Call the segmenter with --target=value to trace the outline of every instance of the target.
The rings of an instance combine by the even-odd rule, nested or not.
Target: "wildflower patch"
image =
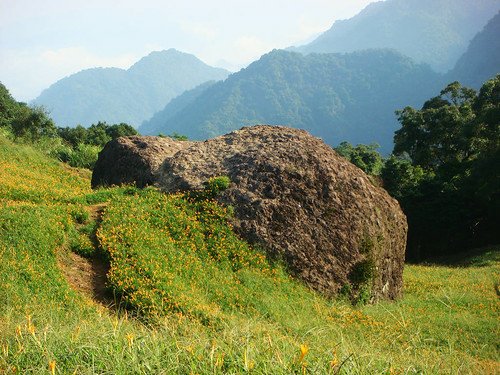
[[[128,305],[144,316],[149,317],[173,313],[195,317],[208,324],[219,318],[221,313],[252,309],[255,303],[253,284],[259,280],[268,283],[279,283],[284,276],[270,266],[264,255],[237,238],[227,221],[227,210],[211,200],[196,200],[187,198],[183,195],[166,195],[150,189],[139,193],[135,196],[125,196],[111,203],[104,212],[102,224],[97,233],[99,243],[110,259],[109,283]]]

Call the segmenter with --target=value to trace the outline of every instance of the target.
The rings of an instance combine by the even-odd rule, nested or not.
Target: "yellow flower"
[[[337,355],[336,350],[333,350],[333,357],[331,361],[330,360],[330,364],[332,368],[338,365],[339,361],[337,357]]]
[[[126,336],[128,343],[129,348],[132,347],[134,339],[134,338],[133,334],[129,333]]]
[[[51,373],[51,375],[55,375],[56,364],[55,360],[53,360],[49,362],[48,366]]]
[[[306,344],[302,344],[300,347],[300,357],[299,361],[302,363],[309,350],[308,346]]]
[[[31,317],[29,314],[27,317],[27,328],[28,332],[32,334],[33,336],[35,333],[35,327],[31,319]]]
[[[248,355],[247,350],[245,350],[244,355],[244,366],[246,371],[250,371],[255,367],[255,363],[253,360],[249,359]]]

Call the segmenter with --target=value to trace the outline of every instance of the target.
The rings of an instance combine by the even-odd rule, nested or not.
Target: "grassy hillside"
[[[410,265],[405,268],[405,297],[397,303],[382,303],[375,306],[352,306],[347,300],[328,301],[291,279],[279,264],[270,264],[262,254],[236,238],[226,223],[227,210],[206,199],[189,199],[184,195],[167,196],[150,189],[142,191],[130,188],[90,191],[88,173],[68,168],[27,147],[14,145],[0,137],[0,321],[0,373],[117,373],[264,373],[275,374],[306,373],[494,373],[500,371],[498,340],[499,286],[500,257],[498,248],[488,249],[480,256],[452,266]],[[98,281],[90,279],[91,285],[85,285],[85,266],[110,263],[108,286],[115,294],[98,295]],[[74,252],[90,257],[93,261],[77,256]]]

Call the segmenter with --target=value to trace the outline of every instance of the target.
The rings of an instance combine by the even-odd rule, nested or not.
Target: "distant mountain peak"
[[[142,58],[131,66],[128,70],[132,72],[136,70],[143,69],[149,69],[154,66],[164,65],[165,68],[169,68],[170,65],[185,64],[190,64],[207,65],[199,59],[194,55],[176,50],[172,48],[167,50],[155,51],[150,52],[147,56]]]
[[[43,105],[49,109],[53,118],[59,126],[73,126],[80,124],[85,126],[102,121],[113,123],[125,122],[135,126],[140,124],[166,105],[173,98],[207,81],[224,79],[230,74],[226,70],[209,66],[193,55],[172,48],[164,51],[153,51],[135,63],[127,70],[116,68],[95,68],[83,70],[59,81],[52,85],[33,101],[34,104]]]
[[[442,72],[452,69],[461,54],[465,52],[468,44],[475,34],[480,31],[500,8],[500,2],[495,0],[387,0],[370,4],[354,17],[346,20],[336,20],[330,29],[319,36],[310,43],[293,49],[305,53],[316,52],[320,53],[347,52],[372,48],[393,48],[419,62],[427,63],[435,70]]]

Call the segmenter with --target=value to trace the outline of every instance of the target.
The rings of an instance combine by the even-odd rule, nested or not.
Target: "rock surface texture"
[[[103,150],[100,153],[93,171],[91,183],[92,188],[100,186],[107,186],[125,184],[134,184],[139,187],[143,187],[154,184],[157,178],[157,173],[161,165],[166,158],[172,156],[180,150],[191,146],[194,142],[179,141],[166,137],[144,136],[132,136],[128,137],[121,137],[107,143]]]
[[[397,298],[402,292],[402,276],[408,223],[396,200],[392,199],[386,191],[374,185],[365,173],[336,154],[334,150],[305,131],[283,127],[256,126],[246,128],[191,146],[166,159],[160,170],[158,183],[164,191],[170,192],[202,189],[204,184],[210,177],[226,175],[231,179],[231,186],[217,197],[221,202],[234,207],[234,228],[242,237],[266,250],[270,256],[282,259],[293,273],[313,288],[328,296],[347,291],[354,299],[363,296],[372,300]]]

